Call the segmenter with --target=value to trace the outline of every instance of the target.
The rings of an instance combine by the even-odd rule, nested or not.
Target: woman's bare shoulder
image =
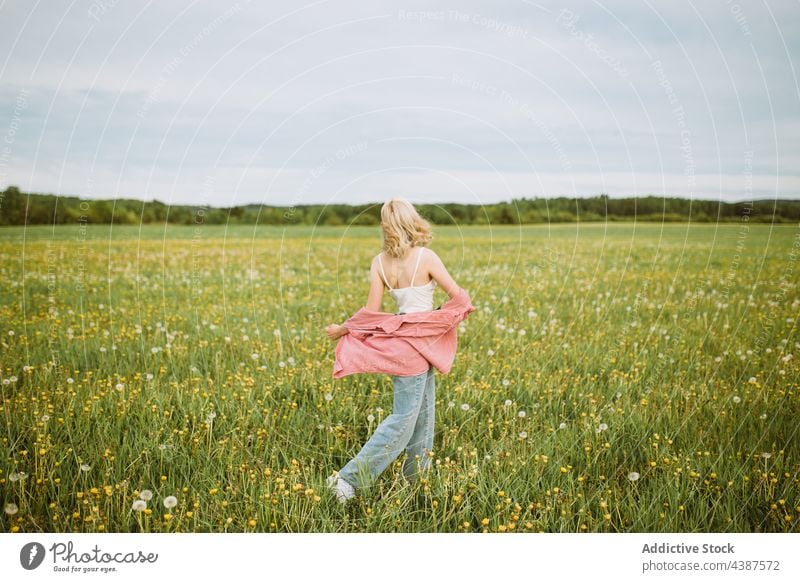
[[[427,255],[427,258],[432,261],[437,263],[441,263],[442,262],[439,256],[434,250],[429,247],[425,247],[426,251],[425,255]]]

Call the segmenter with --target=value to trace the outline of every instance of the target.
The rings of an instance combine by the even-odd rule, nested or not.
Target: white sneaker
[[[355,496],[355,489],[350,483],[334,474],[327,478],[327,486],[332,490],[338,501],[342,504],[346,503],[347,501]]]

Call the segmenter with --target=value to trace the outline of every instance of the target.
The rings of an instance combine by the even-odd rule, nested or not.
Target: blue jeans
[[[394,393],[392,413],[381,422],[359,453],[339,471],[339,476],[357,488],[372,485],[380,474],[405,450],[407,455],[403,465],[403,473],[409,481],[415,481],[419,474],[430,466],[430,459],[426,453],[433,449],[435,406],[435,391],[434,368],[432,365],[427,371],[415,376],[393,376]]]

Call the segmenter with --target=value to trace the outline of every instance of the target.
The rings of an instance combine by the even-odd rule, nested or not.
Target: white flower
[[[506,406],[511,406],[513,404],[512,400],[508,399],[504,402],[505,407]]]
[[[10,516],[16,514],[18,511],[18,506],[14,503],[7,503],[5,506],[5,513]]]
[[[286,365],[284,361],[280,361],[278,365],[279,365],[280,368],[284,368]]]
[[[767,414],[766,413],[762,413],[760,416],[761,421],[762,420],[765,420],[767,418]]]
[[[524,410],[520,410],[518,413],[518,417],[520,418],[524,418],[526,417],[526,413]]]
[[[522,431],[519,433],[519,437],[522,439],[526,439],[527,437],[527,433],[526,431]]]
[[[333,396],[332,394],[328,392],[329,393],[325,393],[324,397],[326,401],[330,401],[333,400]]]
[[[88,472],[91,470],[91,466],[87,464],[81,464],[80,466],[80,470],[84,472]]]
[[[117,391],[122,391],[124,388],[124,384],[120,383],[117,383],[115,387]]]
[[[45,422],[49,420],[50,418],[50,416],[46,414],[41,417],[41,421]]]
[[[369,414],[367,417],[368,422],[372,423],[375,419],[375,416],[373,414]]]
[[[145,376],[148,381],[153,380],[154,376],[152,373],[147,373],[146,376]]]
[[[256,360],[258,360],[260,356],[259,355],[258,353],[252,353],[251,355],[251,359],[255,361]]]
[[[494,350],[490,349],[487,351],[487,355],[490,357],[494,355],[495,354]]]
[[[451,401],[449,401],[448,404],[448,408],[451,408],[455,406],[455,402]]]
[[[74,379],[70,377],[66,380],[68,384],[72,384],[74,383]]]
[[[147,506],[147,504],[144,500],[140,499],[138,499],[133,502],[132,506],[132,510],[141,512],[145,510]]]
[[[634,471],[635,472],[630,472],[628,475],[628,479],[631,481],[635,481],[639,479],[640,475],[639,473]]]
[[[750,377],[748,381],[749,383],[753,384],[757,383],[757,381],[756,377]]]
[[[294,365],[295,363],[295,358],[290,356],[290,357],[287,358],[287,361],[289,365]]]
[[[27,477],[27,473],[23,472],[19,472],[15,473],[11,473],[9,476],[9,480],[13,482],[14,482],[25,479]]]
[[[598,428],[599,428],[600,431],[604,431],[608,429],[608,425],[605,423],[601,423]]]
[[[172,509],[172,508],[176,507],[178,502],[176,497],[174,496],[167,496],[163,501],[164,507],[168,509]]]
[[[511,382],[507,379],[503,379],[502,384],[504,386],[508,386],[510,383]]]
[[[733,396],[732,401],[737,404],[741,402],[741,398],[738,396]]]
[[[212,411],[213,412],[208,413],[206,417],[206,423],[209,424],[213,423],[213,422],[216,417],[216,412]]]
[[[561,422],[559,425],[559,429],[565,429],[567,425],[566,424],[565,422]]]
[[[771,457],[771,453],[767,452],[762,452],[761,455],[761,457],[765,459],[769,459]]]
[[[153,496],[153,492],[150,490],[146,489],[141,491],[139,496],[141,500],[147,501],[151,500]]]
[[[460,408],[461,408],[462,411],[468,411],[470,408],[469,404],[465,403],[463,403]]]

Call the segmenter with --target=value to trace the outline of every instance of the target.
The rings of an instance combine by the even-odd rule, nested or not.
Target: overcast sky
[[[397,194],[414,201],[483,203],[534,196],[678,196],[717,200],[800,197],[800,3],[796,0],[609,1],[597,2],[460,1],[399,2],[365,1],[255,2],[76,0],[72,2],[12,1],[0,3],[0,189],[12,183],[24,190],[96,198],[125,197],[204,205],[380,202]]]

